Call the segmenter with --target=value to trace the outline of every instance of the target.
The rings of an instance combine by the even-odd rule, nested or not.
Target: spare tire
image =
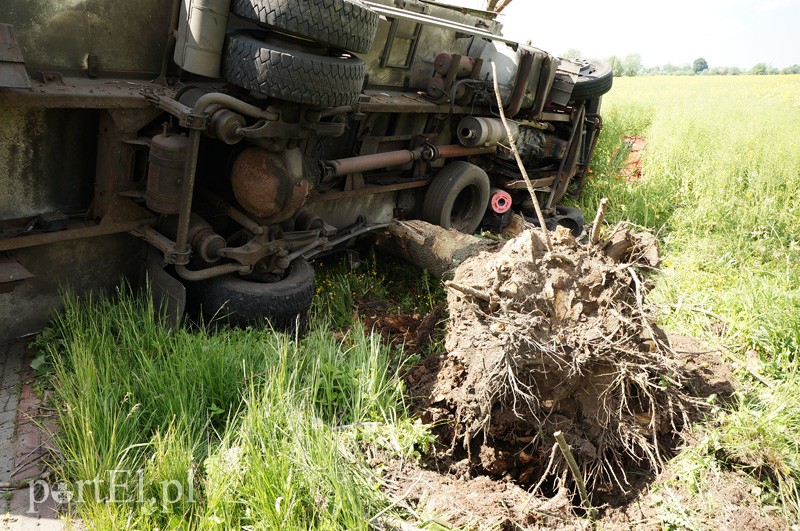
[[[199,304],[203,316],[207,321],[220,320],[235,326],[244,327],[248,325],[269,324],[277,330],[293,330],[298,324],[301,330],[305,328],[306,317],[314,295],[315,287],[313,267],[304,259],[298,258],[291,263],[283,279],[273,282],[260,282],[246,279],[234,274],[225,275],[194,283],[189,286],[194,304]]]
[[[603,60],[591,59],[576,59],[572,60],[581,64],[581,70],[574,85],[570,101],[581,101],[596,98],[606,93],[611,89],[613,82],[613,70],[611,64]]]
[[[365,72],[365,63],[354,56],[342,52],[334,51],[328,56],[308,53],[294,49],[287,45],[275,42],[265,42],[256,38],[262,35],[258,32],[237,31],[228,34],[222,60],[222,75],[225,80],[242,88],[265,95],[294,102],[319,106],[346,106],[356,103],[364,82]]]
[[[358,0],[232,0],[231,11],[236,15],[274,29],[322,43],[328,46],[360,53],[368,52],[374,40],[378,24],[378,14]]]
[[[434,178],[427,190],[423,203],[422,216],[424,220],[447,229],[453,228],[461,232],[471,234],[477,229],[488,207],[490,191],[490,182],[487,173],[476,165],[463,161],[454,161],[444,166]]]

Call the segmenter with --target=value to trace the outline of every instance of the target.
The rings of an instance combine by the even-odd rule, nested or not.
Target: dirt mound
[[[625,487],[629,484],[626,468],[633,464],[659,470],[671,437],[685,424],[690,398],[682,391],[683,373],[671,353],[667,338],[655,324],[646,304],[645,285],[636,269],[629,264],[635,248],[616,261],[605,254],[603,245],[579,245],[566,229],[555,232],[552,252],[548,252],[537,231],[527,230],[495,252],[483,252],[458,266],[447,297],[450,321],[445,344],[447,353],[431,372],[427,418],[433,421],[447,421],[444,436],[450,440],[453,462],[465,459],[473,471],[514,480],[523,485],[559,489],[568,477],[566,458],[554,443],[554,433],[562,431],[589,488]]]

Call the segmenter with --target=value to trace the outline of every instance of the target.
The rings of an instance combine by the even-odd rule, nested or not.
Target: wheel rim
[[[455,199],[449,214],[450,226],[457,230],[462,231],[470,226],[478,212],[477,212],[480,193],[478,186],[474,185],[470,185],[461,190]]]

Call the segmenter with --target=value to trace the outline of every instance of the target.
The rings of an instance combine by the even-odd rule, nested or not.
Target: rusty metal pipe
[[[400,150],[353,157],[329,161],[334,170],[331,176],[344,176],[354,173],[396,166],[400,166],[420,159],[424,148],[420,147],[413,150]]]
[[[244,266],[240,264],[230,263],[199,270],[190,270],[184,265],[175,265],[175,272],[182,278],[191,282],[206,280],[220,276],[233,273],[240,273],[244,274],[248,273],[253,269],[249,266]]]
[[[472,156],[493,153],[497,150],[497,145],[467,147],[459,145],[446,145],[444,146],[438,146],[437,149],[438,155],[435,159],[444,158],[448,158]]]
[[[432,157],[422,155],[426,152],[426,145],[412,150],[402,150],[379,153],[334,160],[327,162],[334,171],[329,175],[332,177],[349,175],[349,174],[397,166],[423,159],[428,160],[436,160],[442,158],[464,157],[496,152],[497,146],[488,146],[466,147],[459,145],[446,145],[444,146],[433,146]]]
[[[527,88],[530,75],[534,60],[534,54],[528,50],[524,50],[523,55],[519,69],[515,86],[505,113],[508,118],[512,118],[520,111],[523,99]]]

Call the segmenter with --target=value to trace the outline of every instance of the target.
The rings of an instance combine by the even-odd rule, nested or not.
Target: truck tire
[[[352,55],[336,52],[330,56],[317,55],[296,50],[282,44],[264,42],[256,38],[257,33],[240,31],[228,34],[222,61],[222,75],[225,80],[242,88],[265,95],[294,102],[318,106],[347,106],[355,103],[363,85],[365,74],[365,63]]]
[[[322,43],[328,46],[358,53],[368,52],[374,40],[378,24],[378,14],[358,0],[232,0],[231,11],[236,15],[274,29]]]
[[[293,330],[298,324],[301,330],[305,328],[307,314],[315,292],[314,273],[313,267],[305,259],[299,258],[291,263],[284,278],[275,282],[259,282],[248,280],[234,274],[226,275],[195,283],[189,287],[194,293],[195,302],[199,303],[203,317],[209,321],[219,319],[232,325],[241,327],[268,323],[277,330]]]
[[[473,233],[479,225],[486,211],[489,202],[490,182],[487,173],[477,166],[463,161],[456,161],[448,164],[435,176],[426,193],[423,203],[422,216],[424,220],[448,229],[452,228],[464,233]]]
[[[591,59],[574,59],[583,65],[576,81],[571,96],[570,101],[582,101],[598,97],[606,93],[611,89],[613,82],[613,70],[611,64],[603,60]]]

